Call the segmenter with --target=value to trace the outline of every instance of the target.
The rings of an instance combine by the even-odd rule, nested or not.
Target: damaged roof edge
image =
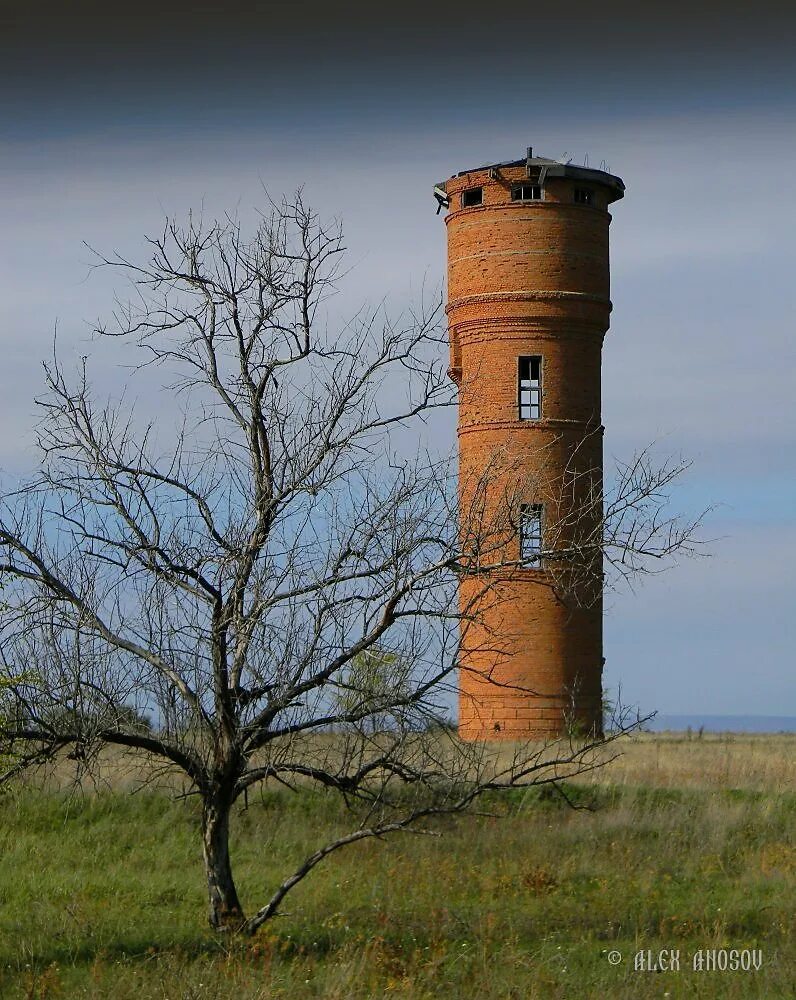
[[[625,185],[621,178],[608,172],[587,167],[565,163],[541,157],[508,161],[484,165],[466,170],[460,171],[455,174],[456,178],[493,169],[521,167],[523,166],[544,168],[546,177],[562,177],[581,180],[609,187],[614,193],[614,201],[622,198],[625,191]],[[448,180],[434,186],[446,190]]]

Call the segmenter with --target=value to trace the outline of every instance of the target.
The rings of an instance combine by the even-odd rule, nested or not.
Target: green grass
[[[287,898],[284,914],[248,943],[219,942],[206,930],[196,802],[174,800],[163,793],[68,795],[25,791],[0,799],[0,997],[16,998],[95,997],[171,1000],[277,997],[370,998],[634,998],[656,997],[785,998],[796,996],[792,948],[796,817],[796,795],[783,791],[608,787],[571,787],[570,797],[597,810],[572,812],[558,797],[535,791],[486,804],[507,817],[477,816],[439,825],[441,838],[404,835],[382,842],[364,842],[331,857]],[[236,817],[234,856],[244,906],[253,909],[302,856],[351,823],[334,798],[317,793],[270,792]],[[687,959],[697,948],[760,947],[765,963],[760,972],[694,973]],[[632,955],[640,949],[679,948],[683,967],[679,974],[633,972]],[[609,966],[606,953],[614,948],[625,956],[620,966]]]

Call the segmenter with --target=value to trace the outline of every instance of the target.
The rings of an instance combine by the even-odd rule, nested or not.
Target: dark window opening
[[[518,396],[519,420],[534,420],[541,418],[542,366],[542,356],[532,356],[518,358]]]
[[[479,206],[483,201],[483,191],[481,187],[477,187],[463,191],[461,197],[461,203],[463,208]]]
[[[542,189],[540,185],[536,184],[520,184],[512,187],[511,194],[513,200],[517,201],[538,200],[542,200]]]
[[[593,191],[589,189],[575,188],[574,191],[574,201],[579,204],[590,205],[593,203]]]
[[[527,566],[540,566],[543,546],[543,506],[539,504],[532,504],[528,505],[521,505],[520,510],[519,528],[520,548],[520,558],[522,563]]]

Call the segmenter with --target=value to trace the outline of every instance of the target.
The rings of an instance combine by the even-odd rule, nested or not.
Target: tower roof
[[[564,177],[602,185],[609,188],[612,193],[611,202],[623,197],[625,189],[624,182],[617,176],[605,171],[575,164],[570,161],[558,160],[533,155],[530,147],[527,156],[522,159],[490,163],[458,172],[453,176],[460,177],[472,173],[503,168],[527,167],[531,170],[537,168],[544,177]],[[438,187],[445,188],[445,181]]]

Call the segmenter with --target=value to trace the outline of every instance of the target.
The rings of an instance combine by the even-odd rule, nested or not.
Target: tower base
[[[513,697],[502,691],[494,696],[474,695],[464,692],[460,692],[458,735],[464,741],[501,741],[550,740],[569,737],[579,738],[603,736],[603,710],[600,697],[578,698],[574,704],[564,699]]]

